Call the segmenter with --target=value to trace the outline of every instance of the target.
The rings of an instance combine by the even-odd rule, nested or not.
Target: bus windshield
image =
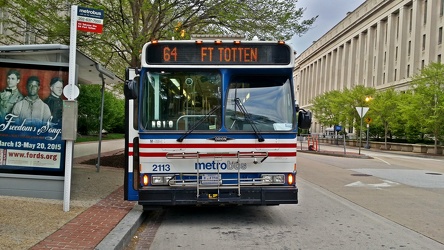
[[[268,76],[256,75],[254,76],[234,76],[230,82],[227,97],[227,101],[225,115],[225,126],[228,130],[235,131],[252,131],[256,129],[259,131],[290,131],[293,127],[293,108],[290,83],[290,79],[286,76]]]
[[[207,114],[221,103],[221,76],[219,71],[190,71],[183,70],[179,71],[147,71],[144,77],[143,82],[141,116],[142,127],[147,130],[190,130],[195,124],[200,123],[196,130],[219,130],[221,125],[220,109],[206,118]],[[205,119],[205,121],[200,120]]]

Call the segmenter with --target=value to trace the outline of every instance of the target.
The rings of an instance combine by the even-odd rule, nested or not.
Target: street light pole
[[[367,136],[366,137],[367,139],[365,148],[368,149],[370,148],[369,143],[369,125],[367,122]]]
[[[360,115],[361,117],[361,121],[359,131],[359,151],[358,149],[359,154],[361,154],[361,150],[362,136],[362,131],[363,115],[364,117],[363,112],[363,107],[361,107],[361,111]]]
[[[362,107],[356,107],[356,111],[358,112],[361,119],[359,131],[359,154],[361,153],[362,137],[362,130],[363,118],[365,114],[368,110],[370,108],[361,106]],[[367,98],[366,99],[367,101]]]

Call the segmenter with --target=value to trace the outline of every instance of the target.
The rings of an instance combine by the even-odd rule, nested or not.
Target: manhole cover
[[[434,175],[443,175],[440,173],[427,173],[425,174]]]
[[[362,176],[364,177],[373,176],[368,174],[363,174],[357,173],[359,174],[350,174],[353,176]]]

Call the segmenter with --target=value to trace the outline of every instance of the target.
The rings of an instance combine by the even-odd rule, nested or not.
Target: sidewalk
[[[120,169],[101,166],[99,173],[95,166],[79,164],[83,161],[98,157],[98,142],[90,143],[75,143],[74,148],[74,163],[72,177],[70,211],[63,212],[63,201],[57,200],[0,196],[0,249],[123,249],[131,239],[133,233],[143,220],[143,209],[135,202],[123,201],[123,186],[124,170]],[[102,141],[101,150],[101,157],[124,150],[124,140],[112,140],[110,141]]]
[[[344,150],[344,145],[339,144],[339,145],[323,143],[319,143],[317,149],[312,151],[308,150],[308,146],[304,145],[301,150],[300,145],[298,148],[298,152],[310,153],[328,155],[341,157],[358,158],[369,159],[373,158],[370,153],[379,152],[398,155],[421,157],[428,158],[444,159],[444,156],[421,153],[410,152],[398,151],[384,150],[373,148],[365,149],[367,148],[361,147],[361,148],[349,146],[347,145]]]

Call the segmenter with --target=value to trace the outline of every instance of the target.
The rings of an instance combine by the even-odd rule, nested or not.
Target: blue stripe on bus
[[[184,141],[191,139],[207,139],[217,137],[225,137],[233,139],[257,139],[256,135],[252,134],[241,134],[237,135],[231,134],[220,134],[222,133],[214,134],[206,134],[195,132],[195,134],[192,133],[186,137]],[[182,134],[155,133],[144,133],[142,132],[138,134],[141,139],[179,139]],[[276,134],[265,134],[261,134],[265,140],[270,139],[296,139],[296,133]]]
[[[133,174],[132,172],[128,172],[128,188],[127,186],[128,194],[128,201],[138,201],[139,199],[138,191],[133,188]]]

